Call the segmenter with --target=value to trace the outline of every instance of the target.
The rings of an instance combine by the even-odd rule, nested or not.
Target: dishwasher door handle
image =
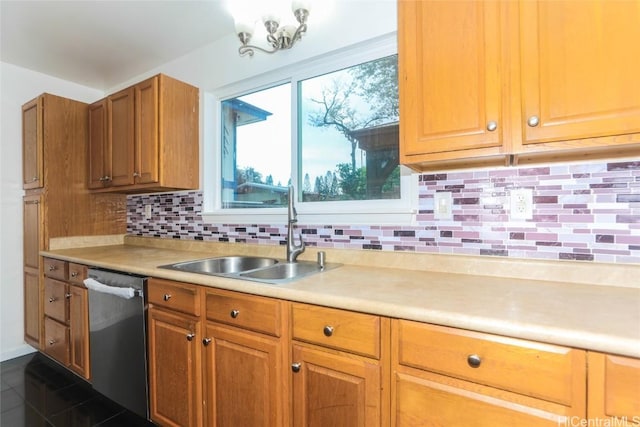
[[[124,287],[109,286],[102,283],[92,278],[84,279],[85,286],[90,290],[102,293],[110,294],[116,296],[127,299],[129,299],[141,295],[136,289],[129,287],[124,288]]]

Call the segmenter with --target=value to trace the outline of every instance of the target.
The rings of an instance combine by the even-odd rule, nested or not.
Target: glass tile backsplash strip
[[[307,245],[328,248],[364,249],[497,256],[524,258],[581,260],[614,263],[640,263],[640,161],[617,161],[597,163],[566,164],[420,174],[419,178],[417,222],[415,226],[358,226],[337,224],[313,225],[297,224],[297,230],[303,234]],[[259,224],[251,225],[217,224],[203,223],[201,216],[203,197],[201,191],[129,196],[127,200],[127,232],[132,235],[179,239],[282,245],[286,237],[286,225]],[[529,220],[510,220],[510,189],[529,188],[533,193],[533,218]],[[453,218],[449,220],[435,220],[433,210],[435,192],[451,191],[453,200]],[[145,205],[151,205],[151,219],[145,219]]]

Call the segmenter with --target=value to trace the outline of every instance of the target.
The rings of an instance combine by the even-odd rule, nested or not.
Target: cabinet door
[[[135,106],[136,158],[135,166],[136,183],[151,183],[158,182],[159,178],[159,141],[158,137],[159,127],[158,77],[157,76],[135,85],[135,98],[136,102]]]
[[[87,289],[81,286],[70,285],[69,312],[70,368],[88,380],[90,378],[89,355],[89,329],[88,306],[88,293]]]
[[[587,2],[563,1],[526,1],[520,3],[522,92],[523,96],[523,129],[524,145],[552,141],[561,141],[640,132],[640,80],[637,75],[640,55],[640,2],[596,0]],[[534,127],[527,124],[534,116],[538,119]]]
[[[23,175],[23,189],[41,188],[44,184],[43,173],[43,152],[44,148],[43,141],[43,97],[39,97],[22,106],[22,121]]]
[[[43,244],[44,240],[41,231],[43,230],[42,223],[42,195],[24,196],[23,201],[23,256],[24,267],[40,270],[40,250],[44,249]]]
[[[24,335],[25,341],[36,348],[41,348],[41,337],[43,314],[43,309],[41,305],[42,298],[40,284],[40,273],[38,269],[24,268]]]
[[[590,419],[610,420],[610,424],[623,427],[630,426],[640,426],[640,359],[589,352],[588,357],[589,372],[588,379],[588,414]]]
[[[134,144],[134,92],[133,87],[131,87],[112,95],[107,98],[108,106],[108,120],[109,138],[108,143],[111,149],[111,172],[110,176],[112,185],[116,186],[134,184],[134,159],[135,155]]]
[[[89,106],[89,157],[88,174],[89,176],[88,187],[92,189],[97,188],[101,188],[111,183],[106,177],[110,176],[111,166],[111,151],[108,142],[108,130],[107,99],[103,99]]]
[[[376,362],[345,354],[293,344],[293,425],[313,427],[338,426],[353,426],[368,427],[381,425],[381,368]]]
[[[584,415],[567,415],[528,406],[522,403],[512,403],[493,396],[486,396],[482,392],[455,387],[463,382],[447,378],[443,383],[410,375],[398,374],[395,379],[394,414],[394,425],[401,426],[471,426],[484,427],[507,426],[530,427],[554,427],[571,425],[570,420],[583,420]]]
[[[210,323],[207,327],[205,346],[205,363],[207,398],[207,426],[281,426],[288,425],[288,419],[285,423],[285,406],[288,402],[288,387],[284,386],[286,375],[282,372],[285,362],[282,345],[279,339],[252,332],[239,330]]]
[[[196,318],[153,308],[148,309],[149,382],[151,419],[163,426],[188,427],[200,426],[202,422],[201,340],[202,340],[200,323]]]
[[[501,63],[501,31],[500,14],[501,2],[458,1],[451,2],[400,0],[399,5],[399,80],[401,119],[401,153],[405,163],[414,162],[413,157],[431,153],[441,153],[502,146],[503,125],[501,104],[502,82],[499,68]],[[469,157],[469,154],[451,154],[450,157]]]

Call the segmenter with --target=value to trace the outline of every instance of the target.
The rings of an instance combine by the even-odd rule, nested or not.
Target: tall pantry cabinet
[[[126,196],[114,194],[90,194],[87,187],[88,104],[45,93],[23,105],[22,111],[23,165],[23,220],[24,234],[23,251],[24,321],[25,341],[40,350],[44,350],[44,265],[40,251],[49,249],[50,238],[75,236],[121,234],[126,233]]]

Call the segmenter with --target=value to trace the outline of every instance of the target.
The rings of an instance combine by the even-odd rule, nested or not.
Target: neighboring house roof
[[[262,121],[272,114],[271,112],[264,110],[246,102],[236,99],[232,99],[226,102],[231,105],[236,114],[236,126],[240,126]]]
[[[250,182],[246,182],[237,186],[237,192],[248,192],[254,190],[271,191],[269,192],[283,193],[283,194],[288,192],[288,187],[279,186],[260,183]]]

